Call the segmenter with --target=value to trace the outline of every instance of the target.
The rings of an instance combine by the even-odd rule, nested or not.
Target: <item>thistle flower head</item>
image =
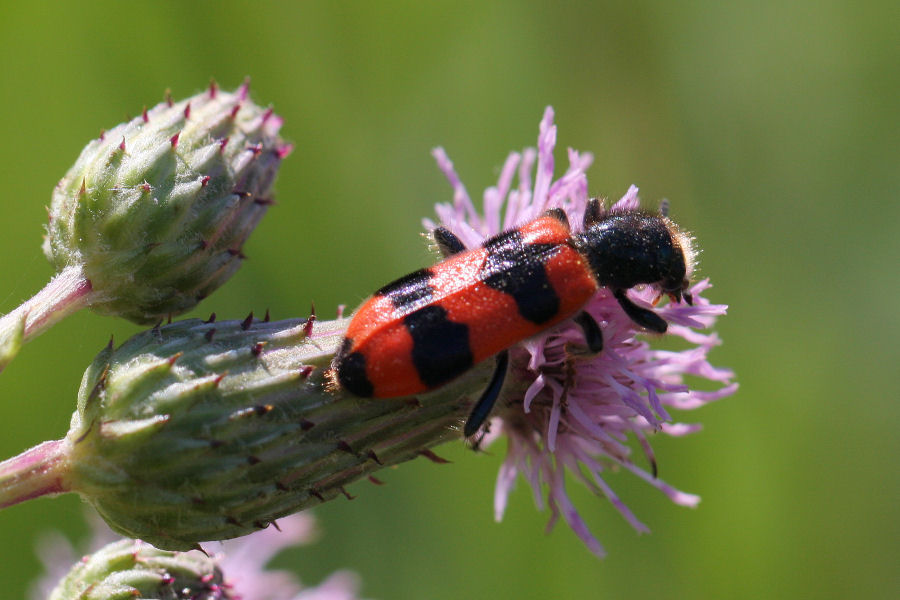
[[[276,322],[250,317],[242,321],[184,320],[138,334],[117,348],[110,344],[85,371],[68,434],[64,439],[46,442],[0,464],[0,508],[48,494],[78,492],[117,533],[141,539],[168,550],[189,550],[202,541],[229,539],[262,529],[283,516],[337,497],[353,498],[345,486],[379,469],[423,455],[438,460],[427,448],[460,436],[454,427],[469,408],[460,390],[481,383],[487,371],[477,368],[458,382],[419,400],[375,402],[338,391],[328,385],[328,366],[341,341],[346,321],[293,320]]]
[[[620,500],[604,478],[607,471],[617,468],[628,470],[666,494],[675,503],[694,507],[700,498],[679,491],[656,477],[656,463],[647,439],[650,434],[684,435],[700,429],[698,425],[674,423],[669,409],[690,410],[735,392],[731,370],[712,367],[706,354],[720,342],[715,333],[703,333],[727,307],[711,303],[702,296],[711,284],[703,279],[690,287],[694,305],[669,303],[655,311],[669,323],[668,333],[685,341],[689,348],[680,351],[654,350],[635,323],[625,313],[609,291],[603,288],[585,308],[603,328],[604,346],[601,354],[590,357],[575,355],[569,347],[583,345],[583,332],[574,325],[560,327],[511,349],[511,372],[484,444],[504,435],[508,440],[508,454],[498,476],[495,498],[495,516],[500,521],[517,476],[521,474],[531,486],[539,509],[544,507],[544,488],[553,524],[560,514],[594,553],[603,556],[602,546],[586,526],[565,490],[566,470],[599,495],[605,496],[638,532],[648,530]],[[541,122],[537,148],[510,154],[502,168],[498,182],[484,192],[484,214],[478,212],[443,149],[433,151],[438,164],[450,182],[454,193],[452,204],[440,204],[435,208],[441,223],[471,247],[477,246],[486,238],[536,217],[549,208],[562,207],[574,227],[580,224],[589,199],[586,173],[593,156],[568,149],[569,166],[563,175],[555,180],[553,151],[557,140],[552,109],[548,107]],[[637,188],[633,186],[609,211],[633,210],[639,207]],[[721,385],[715,392],[694,391],[685,384],[686,375],[707,379]],[[649,307],[660,294],[649,286],[629,292],[631,300]],[[650,467],[642,467],[633,457],[628,441],[637,440]],[[695,251],[689,235],[679,234],[689,265],[693,264]],[[436,225],[428,219],[424,224],[430,231]]]
[[[224,584],[221,570],[212,559],[201,552],[184,553],[163,551],[139,540],[123,539],[107,545],[76,563],[49,595],[49,600],[113,600],[156,599],[179,600],[189,598],[193,600],[237,600]]]
[[[272,202],[272,187],[280,162],[290,149],[278,136],[282,118],[250,101],[246,83],[233,93],[224,92],[212,83],[208,90],[179,102],[168,100],[107,131],[87,145],[76,162],[54,189],[43,251],[59,272],[77,266],[93,291],[90,305],[100,313],[122,316],[138,323],[151,323],[165,316],[185,312],[220,286],[241,266],[243,245]]]
[[[315,520],[307,512],[281,519],[279,528],[262,531],[206,549],[183,552],[160,550],[141,540],[109,540],[111,533],[98,522],[95,527],[91,553],[80,560],[74,549],[62,535],[47,536],[40,549],[47,573],[34,587],[31,596],[34,600],[223,600],[301,600],[315,598],[323,600],[354,600],[358,585],[355,574],[344,571],[335,572],[317,587],[302,586],[292,572],[266,569],[267,564],[282,550],[311,543],[316,536]],[[75,563],[68,571],[60,570],[61,565]]]

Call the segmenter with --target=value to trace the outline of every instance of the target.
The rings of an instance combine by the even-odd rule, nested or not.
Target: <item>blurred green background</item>
[[[205,301],[193,316],[239,317],[269,308],[276,319],[306,315],[312,299],[324,319],[342,302],[352,307],[377,286],[430,260],[420,237],[420,219],[452,194],[428,152],[444,145],[474,198],[493,181],[508,151],[534,144],[543,107],[554,105],[559,129],[558,166],[567,146],[595,153],[590,192],[617,198],[634,182],[648,204],[668,196],[677,219],[695,233],[702,248],[702,273],[716,284],[707,296],[732,307],[717,327],[726,343],[712,354],[713,363],[737,370],[739,394],[681,418],[704,423],[705,432],[683,439],[655,439],[654,444],[665,480],[704,497],[698,510],[681,509],[626,473],[611,477],[611,483],[654,534],[638,537],[606,502],[571,484],[573,498],[610,553],[598,562],[563,524],[545,536],[546,514],[535,511],[527,486],[520,481],[504,523],[492,522],[493,485],[504,448],[479,456],[456,444],[439,449],[452,465],[416,461],[380,474],[388,486],[354,485],[355,501],[336,500],[316,510],[324,535],[315,546],[283,555],[278,561],[313,583],[339,567],[358,571],[369,598],[895,598],[900,592],[897,357],[900,238],[900,10],[897,2],[637,2],[255,3],[233,2],[4,2],[0,11],[0,118],[3,195],[0,205],[0,312],[7,312],[40,288],[52,274],[39,248],[49,193],[91,137],[162,99],[166,87],[179,99],[202,89],[213,76],[228,90],[252,75],[254,98],[285,116],[284,135],[297,144],[277,182],[278,201],[245,248],[250,259],[225,288]],[[0,379],[0,457],[65,434],[82,371],[111,335],[122,342],[139,328],[86,312],[69,319],[28,346]],[[0,511],[0,599],[17,599],[41,570],[33,542],[53,528],[80,539],[87,531],[79,498],[65,495]]]

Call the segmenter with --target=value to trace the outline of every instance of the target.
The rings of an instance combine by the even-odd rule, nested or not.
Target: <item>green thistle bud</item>
[[[49,600],[211,600],[228,600],[232,597],[214,560],[201,552],[174,552],[159,550],[149,544],[136,540],[122,540],[107,545],[76,564],[59,583],[50,595]]]
[[[87,305],[102,314],[121,316],[138,323],[150,323],[188,310],[224,283],[239,267],[244,257],[242,246],[272,202],[272,187],[279,165],[291,148],[277,136],[283,119],[249,101],[247,83],[231,94],[220,90],[213,82],[206,91],[178,103],[169,100],[108,131],[89,144],[53,192],[43,251],[60,274],[40,293],[0,321],[0,370],[24,343],[66,315]]]
[[[329,380],[329,365],[347,322],[247,320],[224,322],[187,320],[140,333],[116,349],[110,344],[85,372],[70,429],[65,439],[44,443],[0,465],[0,507],[44,495],[74,490],[92,504],[115,531],[167,549],[186,550],[200,542],[242,536],[289,514],[348,493],[345,486],[379,469],[423,455],[439,461],[427,448],[461,436],[460,426],[490,374],[490,364],[480,366],[447,387],[415,398],[381,400],[358,398],[333,387]]]
[[[90,305],[99,313],[122,316],[138,323],[151,323],[163,316],[186,311],[225,282],[241,266],[243,244],[272,202],[270,193],[276,172],[286,149],[277,134],[282,121],[269,110],[262,109],[248,100],[246,84],[231,95],[211,86],[207,91],[180,102],[163,102],[129,122],[116,127],[90,143],[54,191],[44,252],[58,270],[80,265],[96,296]]]

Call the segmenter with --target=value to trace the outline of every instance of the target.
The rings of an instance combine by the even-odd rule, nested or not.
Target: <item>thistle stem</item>
[[[65,317],[89,305],[92,299],[92,287],[90,282],[84,275],[81,266],[68,266],[50,281],[40,292],[0,319],[0,372],[15,357],[22,346]]]
[[[67,467],[70,444],[66,439],[45,442],[26,451],[17,456],[0,463],[0,509],[28,500],[47,495],[60,493],[68,491],[68,486],[63,478]]]

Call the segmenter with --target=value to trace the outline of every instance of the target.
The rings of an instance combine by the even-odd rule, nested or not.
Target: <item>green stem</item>
[[[22,346],[65,317],[89,305],[93,297],[91,283],[84,275],[81,266],[69,266],[64,269],[47,284],[40,292],[0,319],[0,372],[15,357]]]
[[[0,463],[0,509],[28,500],[47,495],[70,491],[63,475],[67,469],[70,444],[66,439],[45,442],[26,451],[17,456]]]

